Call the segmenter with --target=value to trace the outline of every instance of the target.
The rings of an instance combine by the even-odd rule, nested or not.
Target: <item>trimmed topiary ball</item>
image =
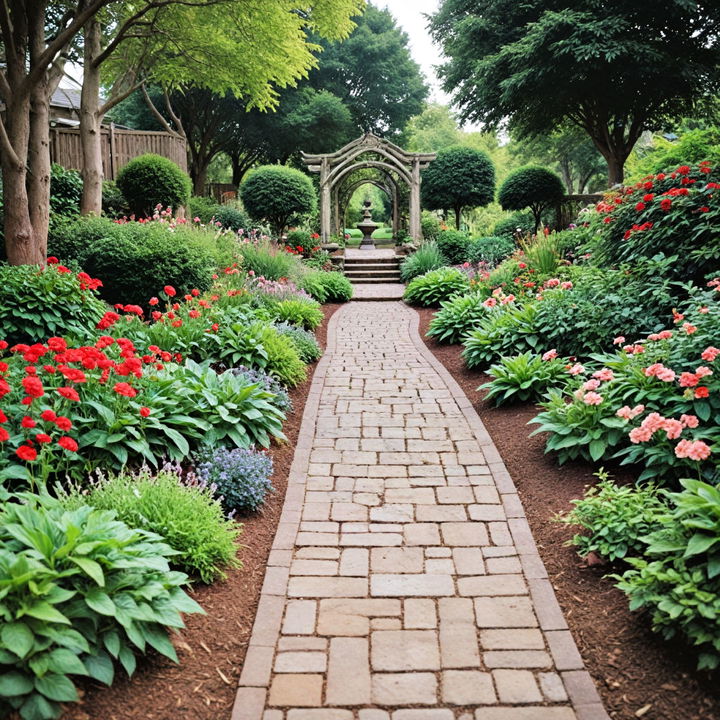
[[[309,177],[299,170],[279,165],[268,165],[259,167],[250,173],[243,183],[240,191],[243,204],[247,212],[254,221],[268,223],[276,237],[280,237],[287,226],[298,221],[302,216],[314,212],[317,207],[316,191]]]
[[[150,216],[158,205],[175,209],[186,206],[189,202],[191,189],[190,178],[175,163],[164,157],[153,154],[145,154],[132,160],[120,170],[117,179],[117,184],[128,203],[131,212],[139,217]]]
[[[498,196],[498,200],[504,210],[521,210],[529,208],[535,221],[533,232],[537,232],[543,211],[561,201],[565,194],[565,189],[562,181],[558,175],[541,166],[526,166],[515,171],[508,176],[501,187]]]

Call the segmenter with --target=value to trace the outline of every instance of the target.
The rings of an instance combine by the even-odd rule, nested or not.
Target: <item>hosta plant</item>
[[[422,244],[416,252],[406,257],[403,261],[400,269],[403,282],[409,282],[417,277],[447,265],[447,260],[440,250],[436,242],[430,241]]]
[[[645,609],[649,611],[653,629],[668,640],[679,636],[697,649],[699,669],[717,669],[720,664],[720,489],[697,480],[682,480],[683,492],[669,495],[673,508],[659,518],[659,527],[646,538],[645,557],[626,560],[632,567],[621,576],[616,576],[617,586],[629,596],[631,610]]]
[[[55,500],[27,494],[20,497],[6,497],[0,510],[0,576],[2,580],[2,603],[0,607],[0,710],[4,716],[15,710],[23,720],[47,720],[60,716],[62,703],[79,700],[74,680],[85,675],[108,685],[112,684],[117,663],[131,676],[136,666],[136,655],[153,649],[177,662],[176,654],[169,637],[169,630],[184,627],[181,614],[203,611],[182,589],[188,579],[183,573],[171,571],[168,563],[175,553],[158,535],[131,528],[115,518],[114,514],[84,505],[68,511]]]
[[[480,386],[478,390],[488,390],[485,399],[493,402],[498,406],[513,401],[538,401],[552,388],[563,385],[567,379],[566,362],[555,354],[549,353],[543,356],[525,353],[520,355],[503,358],[500,362],[490,367],[488,373],[492,380]]]
[[[278,303],[271,311],[280,322],[287,322],[305,329],[306,330],[315,330],[322,322],[324,316],[317,303],[313,301],[305,301],[299,299],[295,300],[285,300]]]
[[[407,303],[420,305],[426,307],[438,306],[442,301],[447,300],[456,295],[466,293],[470,287],[467,275],[455,268],[444,267],[427,273],[414,279],[408,284],[403,297]]]
[[[488,310],[484,303],[486,298],[481,293],[470,292],[469,294],[456,296],[442,303],[440,309],[435,313],[428,329],[427,336],[432,338],[441,343],[455,344],[461,342],[468,333],[476,327],[487,314]]]

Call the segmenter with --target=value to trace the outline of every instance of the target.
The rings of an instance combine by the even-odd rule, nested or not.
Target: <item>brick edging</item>
[[[553,659],[562,678],[578,720],[610,720],[592,678],[586,669],[576,644],[568,627],[534,540],[514,483],[496,447],[482,421],[465,393],[449,371],[427,346],[419,334],[420,315],[402,303],[403,308],[409,310],[408,319],[409,334],[416,349],[445,382],[482,449],[502,500],[510,529],[530,591],[532,601],[540,627],[546,635]]]
[[[316,367],[306,401],[293,460],[288,477],[287,489],[279,522],[269,556],[264,580],[230,720],[260,720],[265,710],[275,648],[279,637],[285,604],[291,559],[299,527],[306,486],[310,455],[314,438],[320,401],[331,355],[336,343],[336,326],[344,308],[339,308],[328,321],[326,350]]]

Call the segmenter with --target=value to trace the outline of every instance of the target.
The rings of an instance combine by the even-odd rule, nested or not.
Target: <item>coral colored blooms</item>
[[[710,447],[704,442],[699,440],[691,441],[684,439],[677,444],[675,451],[675,455],[679,458],[687,458],[698,462],[709,458],[711,451]]]

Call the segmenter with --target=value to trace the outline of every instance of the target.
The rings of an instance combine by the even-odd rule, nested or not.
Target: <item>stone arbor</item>
[[[328,243],[333,232],[342,231],[341,198],[346,198],[349,191],[367,183],[374,184],[388,194],[393,204],[393,233],[397,234],[399,223],[399,209],[400,185],[405,184],[409,190],[409,235],[416,240],[421,240],[421,210],[420,199],[421,173],[437,155],[428,153],[411,153],[388,141],[369,132],[334,153],[317,155],[302,153],[302,158],[309,170],[320,174],[321,242]],[[358,180],[356,175],[353,180],[353,172],[367,169],[375,170],[378,177]]]

